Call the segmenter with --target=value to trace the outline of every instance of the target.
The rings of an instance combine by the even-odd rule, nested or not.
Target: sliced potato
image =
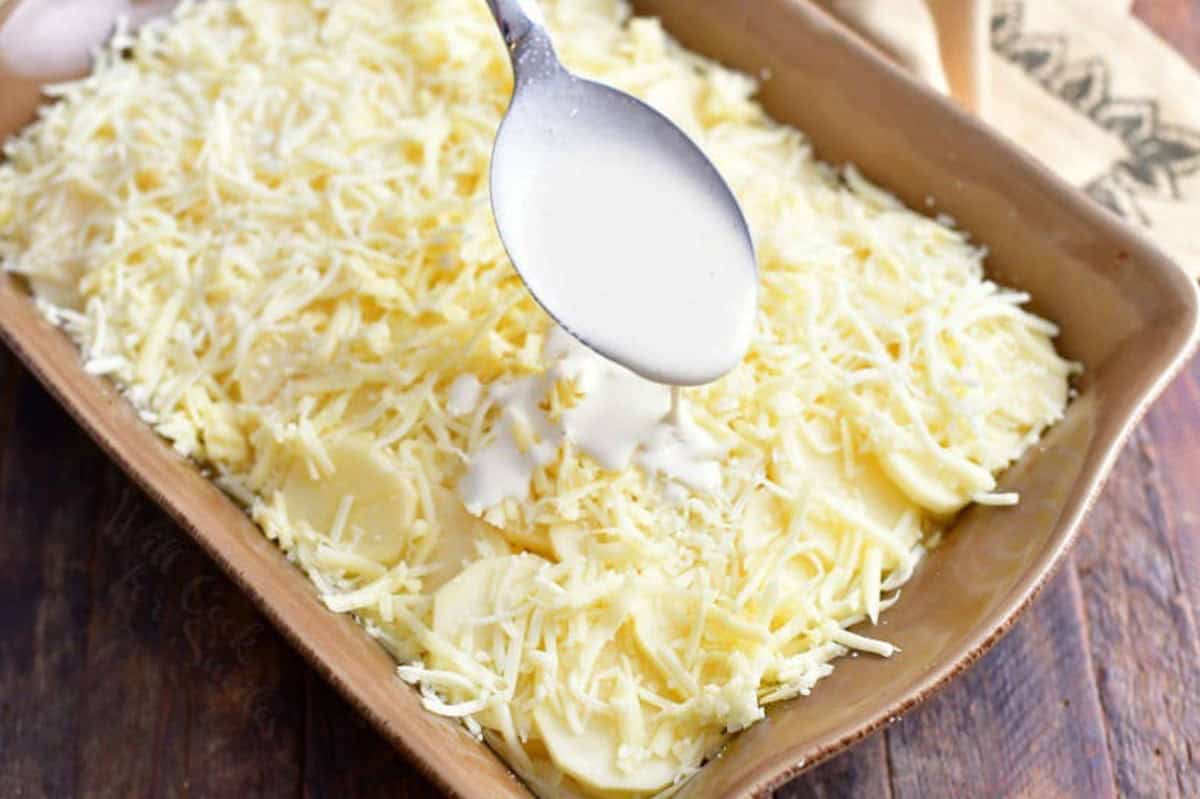
[[[515,555],[481,559],[471,564],[439,588],[434,597],[433,630],[469,652],[487,648],[487,641],[477,640],[477,632],[491,629],[478,624],[479,619],[492,616],[510,607],[515,597],[500,596],[503,575],[512,572],[508,585],[525,585],[545,561],[538,556],[524,553]]]
[[[282,488],[288,514],[293,522],[305,522],[315,530],[324,533],[332,529],[344,498],[353,497],[343,538],[361,556],[386,565],[396,561],[403,553],[417,510],[417,497],[415,487],[377,451],[366,437],[348,437],[329,444],[326,449],[334,467],[333,473],[314,479],[303,462],[296,460],[288,470]]]
[[[681,764],[671,759],[661,758],[651,755],[634,770],[624,771],[618,765],[617,758],[620,736],[615,721],[593,715],[582,732],[576,734],[559,714],[545,706],[534,709],[534,719],[539,732],[554,763],[565,772],[583,784],[604,791],[650,792],[663,788],[672,782]]]
[[[486,549],[497,552],[506,552],[509,548],[504,538],[496,528],[467,512],[460,499],[452,492],[440,486],[432,486],[432,494],[441,530],[433,551],[425,565],[436,567],[423,580],[423,591],[434,592],[461,572],[466,564],[477,557],[478,544],[482,541],[488,544]]]
[[[969,495],[965,496],[960,489],[956,490],[952,477],[948,475],[928,456],[918,457],[902,452],[885,453],[879,460],[882,469],[895,484],[915,503],[939,516],[949,516],[960,510],[970,499]]]

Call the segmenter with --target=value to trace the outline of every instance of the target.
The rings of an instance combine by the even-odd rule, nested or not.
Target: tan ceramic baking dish
[[[887,616],[887,637],[903,649],[896,657],[844,659],[810,696],[774,706],[767,719],[739,736],[682,790],[686,797],[756,796],[868,734],[923,699],[977,659],[1012,623],[1060,560],[1131,428],[1190,351],[1197,334],[1197,291],[1181,270],[1124,224],[1040,167],[999,136],[916,84],[867,50],[850,33],[801,0],[646,0],[640,10],[660,17],[690,47],[755,74],[769,75],[761,97],[775,116],[806,131],[825,160],[850,162],[915,208],[925,209],[929,197],[991,249],[990,268],[996,279],[1030,291],[1036,311],[1062,324],[1061,348],[1087,368],[1064,422],[1002,478],[1003,489],[1021,491],[1022,503],[1014,509],[974,508],[960,518],[944,544],[930,555]],[[193,535],[324,675],[426,774],[449,793],[473,797],[529,796],[527,791],[492,753],[452,723],[422,711],[412,690],[396,678],[392,660],[350,620],[324,610],[307,580],[261,535],[239,508],[145,428],[109,384],[83,373],[73,345],[39,316],[25,289],[11,278],[0,279],[0,330],[9,344],[112,457]],[[12,67],[0,75],[0,135],[8,134],[33,112],[35,80],[15,77]]]

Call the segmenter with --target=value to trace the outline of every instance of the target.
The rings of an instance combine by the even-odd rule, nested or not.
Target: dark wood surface
[[[437,794],[305,664],[206,556],[122,475],[4,349],[0,348],[0,797],[433,797]],[[1192,483],[1200,473],[1200,361],[1193,361],[1146,417],[1127,447],[1072,556],[1012,632],[962,678],[891,727],[779,790],[778,799],[809,797],[1200,796],[1200,493]],[[1200,0],[1138,0],[1135,11],[1200,66]]]

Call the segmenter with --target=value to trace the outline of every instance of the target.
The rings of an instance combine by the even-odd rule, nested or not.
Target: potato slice
[[[296,460],[287,472],[282,489],[289,517],[294,522],[303,522],[323,534],[332,530],[340,505],[345,497],[352,496],[353,500],[343,536],[347,542],[353,542],[353,551],[365,558],[387,565],[397,560],[404,551],[409,531],[417,513],[417,497],[415,487],[375,449],[366,437],[348,437],[327,445],[327,452],[334,466],[334,473],[314,479],[303,462]]]
[[[995,484],[990,474],[981,467],[963,467],[959,474],[950,473],[932,457],[924,454],[913,455],[901,452],[885,453],[879,460],[881,468],[911,500],[938,516],[949,516],[957,512],[968,503],[975,492],[990,490]]]
[[[433,551],[426,564],[435,568],[423,578],[423,590],[431,593],[439,589],[462,571],[467,563],[479,557],[479,543],[485,543],[484,550],[498,553],[510,550],[508,544],[498,529],[468,513],[457,495],[445,488],[434,486],[432,492],[435,508],[438,515],[439,536]]]
[[[471,564],[437,591],[434,598],[433,630],[469,652],[488,648],[488,641],[478,639],[478,633],[488,631],[491,627],[478,625],[479,618],[491,616],[511,606],[516,597],[500,595],[504,574],[512,572],[507,585],[525,585],[545,561],[536,555],[522,554],[481,559]]]
[[[624,771],[617,765],[617,754],[620,738],[616,723],[593,714],[581,733],[576,733],[558,713],[547,707],[538,707],[533,714],[537,728],[554,763],[573,778],[590,787],[604,791],[648,792],[664,788],[672,782],[680,766],[676,761],[651,755],[633,771]]]

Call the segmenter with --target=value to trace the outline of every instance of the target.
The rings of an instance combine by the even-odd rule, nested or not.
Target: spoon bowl
[[[535,4],[518,0],[488,0],[511,54],[515,78],[513,98],[495,140],[490,173],[493,214],[506,251],[534,298],[566,330],[590,348],[652,381],[675,385],[700,385],[717,379],[739,363],[752,335],[757,301],[757,271],[752,239],[735,196],[703,151],[667,117],[631,95],[572,74],[559,63]]]

